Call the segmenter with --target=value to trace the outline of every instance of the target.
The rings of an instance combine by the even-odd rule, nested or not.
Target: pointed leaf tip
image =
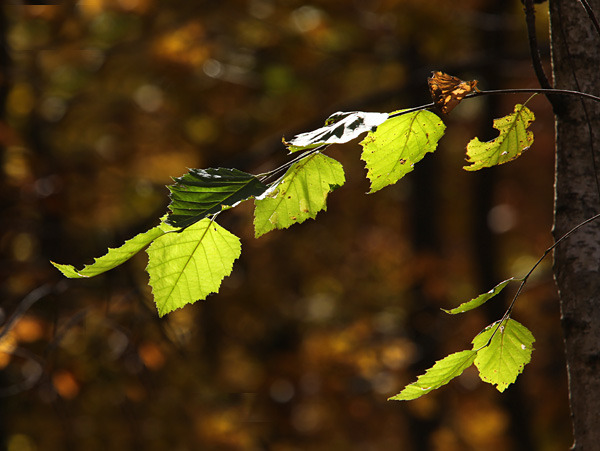
[[[438,361],[422,375],[418,377],[416,382],[412,383],[407,386],[398,394],[388,399],[390,400],[412,400],[420,397],[446,384],[456,377],[461,375],[465,369],[471,366],[477,355],[476,351],[472,350],[464,350],[449,355]]]
[[[463,313],[474,309],[482,305],[502,291],[511,281],[519,281],[522,279],[510,278],[500,283],[490,290],[488,292],[484,293],[469,301],[461,304],[459,306],[449,310],[441,309],[445,312],[449,314],[454,314]]]
[[[154,240],[165,234],[167,232],[161,224],[128,240],[118,248],[109,248],[107,254],[101,257],[94,259],[94,263],[84,266],[80,271],[71,265],[49,262],[65,276],[69,278],[87,278],[99,275],[122,264],[148,245]]]

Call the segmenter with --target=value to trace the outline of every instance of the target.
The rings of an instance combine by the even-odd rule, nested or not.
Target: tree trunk
[[[600,339],[600,222],[594,221],[580,229],[554,250],[554,272],[560,295],[561,315],[568,370],[570,402],[575,437],[574,450],[594,450],[600,446]],[[600,211],[600,195],[597,180],[600,163],[600,103],[570,97],[562,99],[556,107],[556,165],[554,234],[556,240],[581,222]],[[550,0],[552,57],[555,87],[600,95],[600,39],[582,4],[569,0]],[[600,15],[600,0],[588,0],[593,11]]]

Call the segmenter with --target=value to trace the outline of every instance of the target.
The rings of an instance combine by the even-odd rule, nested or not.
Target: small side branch
[[[524,6],[529,43],[532,62],[536,76],[541,87],[545,89],[551,89],[552,87],[548,80],[542,65],[539,48],[536,35],[535,14],[534,4],[533,0],[524,0]],[[552,99],[548,96],[548,97],[552,104]]]

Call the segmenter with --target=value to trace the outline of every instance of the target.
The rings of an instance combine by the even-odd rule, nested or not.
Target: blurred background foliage
[[[339,110],[391,111],[430,102],[426,80],[431,70],[441,70],[468,79],[477,78],[482,89],[537,86],[529,60],[521,2],[514,0],[353,0],[240,0],[177,2],[154,0],[67,0],[58,5],[27,6],[11,1],[0,6],[2,42],[0,85],[1,206],[0,230],[1,318],[5,332],[11,317],[19,317],[1,340],[0,436],[9,451],[134,449],[155,450],[562,450],[570,446],[571,436],[557,298],[548,260],[538,269],[516,306],[514,317],[531,329],[537,339],[533,360],[515,385],[501,395],[470,370],[446,387],[416,401],[404,403],[385,401],[445,354],[467,348],[475,333],[501,316],[511,291],[478,311],[454,318],[440,312],[489,289],[504,278],[523,275],[551,243],[553,163],[553,123],[549,105],[540,97],[529,103],[537,116],[534,146],[515,162],[475,174],[463,172],[465,143],[472,137],[493,138],[492,119],[509,113],[526,96],[487,97],[466,101],[444,119],[449,127],[438,150],[396,185],[370,196],[357,143],[330,148],[329,154],[344,164],[348,183],[330,196],[328,210],[312,221],[253,239],[252,206],[245,204],[220,216],[221,224],[242,238],[243,253],[220,293],[159,320],[147,284],[144,253],[98,279],[64,281],[47,260],[81,265],[158,222],[168,203],[166,184],[189,168],[233,167],[258,174],[288,160],[280,138],[319,127],[328,115]],[[538,12],[539,38],[548,61],[546,11],[542,4]]]

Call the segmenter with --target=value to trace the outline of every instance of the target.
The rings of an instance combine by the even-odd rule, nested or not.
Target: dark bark
[[[561,314],[568,370],[570,400],[575,440],[573,450],[597,450],[600,442],[600,417],[597,412],[600,401],[600,271],[600,222],[592,222],[579,230],[569,239],[555,249],[554,258],[555,278],[560,292]],[[556,109],[556,165],[554,234],[556,239],[578,224],[600,211],[600,195],[596,178],[599,159],[597,154],[600,149],[600,104],[572,97],[563,99]],[[600,39],[583,7],[579,3],[568,0],[552,0],[550,4],[551,20],[553,69],[556,88],[579,90],[596,95],[600,95]],[[589,0],[593,11],[600,12],[600,0]]]

